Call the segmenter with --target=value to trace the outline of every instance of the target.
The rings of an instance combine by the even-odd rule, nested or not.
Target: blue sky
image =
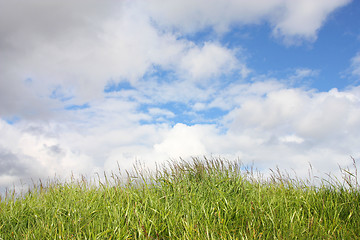
[[[354,0],[352,3],[336,10],[328,16],[327,20],[322,27],[318,30],[316,42],[305,42],[299,45],[291,46],[286,46],[276,39],[271,38],[271,30],[267,24],[263,24],[258,26],[250,26],[243,28],[239,27],[226,34],[220,41],[224,44],[228,44],[232,47],[242,46],[249,55],[247,63],[249,67],[256,70],[256,74],[265,74],[272,73],[276,76],[285,78],[287,73],[292,70],[301,67],[318,71],[317,77],[310,80],[309,86],[317,89],[320,91],[327,91],[333,88],[343,89],[350,85],[356,84],[356,78],[346,77],[342,77],[346,72],[354,53],[359,47],[359,35],[360,23],[358,19],[358,15],[360,11],[360,3]],[[299,85],[303,84],[300,81]]]
[[[293,169],[300,177],[307,175],[310,162],[319,175],[338,172],[338,165],[347,166],[352,164],[351,156],[360,159],[360,38],[360,1],[342,0],[298,0],[254,0],[250,1],[184,0],[163,1],[159,0],[131,0],[98,2],[94,0],[63,1],[30,0],[22,3],[0,0],[0,136],[0,187],[4,188],[23,181],[54,176],[68,176],[73,173],[91,176],[96,172],[117,170],[118,163],[122,169],[129,169],[136,160],[144,162],[150,168],[167,160],[195,156],[219,156],[230,159],[240,159],[246,164],[252,164],[263,171],[278,166],[285,170]]]

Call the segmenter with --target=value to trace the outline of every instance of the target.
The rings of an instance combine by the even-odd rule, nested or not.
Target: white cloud
[[[0,176],[3,179],[21,180],[25,183],[33,179],[52,177],[56,175],[61,176],[68,176],[72,173],[67,170],[71,169],[76,172],[88,172],[92,168],[91,159],[82,153],[76,153],[71,150],[71,145],[63,144],[55,133],[54,126],[49,125],[47,126],[28,124],[16,127],[8,124],[0,119],[0,132],[2,136],[0,140],[0,156],[2,168],[7,170],[1,173]],[[1,183],[0,187],[8,187],[13,183],[4,181]]]
[[[190,78],[196,80],[202,80],[207,79],[207,81],[222,74],[227,74],[233,71],[240,69],[241,75],[245,78],[250,71],[245,66],[240,64],[235,56],[235,54],[229,50],[217,44],[211,43],[205,43],[202,48],[192,48],[182,59],[180,63],[180,68],[185,72],[187,72]]]
[[[275,36],[279,37],[283,37],[287,43],[294,43],[295,40],[302,39],[312,41],[316,40],[317,36],[317,32],[323,24],[328,16],[332,12],[338,8],[348,4],[352,0],[341,0],[333,1],[321,0],[315,1],[309,0],[293,1],[289,0],[283,2],[283,9],[274,17],[272,21],[274,25],[274,32]]]
[[[206,126],[188,126],[184,124],[178,123],[167,133],[164,140],[160,143],[154,145],[155,152],[164,154],[167,158],[173,158],[178,159],[176,158],[182,157],[186,158],[192,156],[198,156],[205,155],[207,152],[202,139],[204,136],[204,129],[206,132]]]
[[[279,141],[289,140],[288,136],[296,136],[294,143],[298,142],[310,149],[323,148],[327,148],[333,152],[338,151],[345,155],[358,154],[357,150],[358,146],[355,140],[360,132],[360,125],[359,96],[350,91],[339,92],[338,90],[334,89],[328,92],[320,92],[320,93],[298,89],[280,89],[268,93],[263,97],[258,97],[243,101],[240,107],[230,112],[225,119],[231,123],[229,131],[239,134],[244,134],[257,139],[261,139],[263,144],[273,144]]]

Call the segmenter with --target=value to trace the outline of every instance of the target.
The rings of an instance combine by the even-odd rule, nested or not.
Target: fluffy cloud
[[[180,68],[185,72],[187,72],[190,78],[196,80],[201,80],[205,79],[210,80],[222,74],[232,73],[230,72],[236,70],[240,71],[243,77],[246,77],[249,71],[244,65],[240,66],[236,57],[234,53],[227,49],[225,49],[221,46],[216,44],[206,43],[202,48],[194,48],[189,51],[182,59],[180,63]]]
[[[173,158],[185,157],[183,158],[194,156],[204,155],[208,152],[205,147],[203,139],[210,132],[207,126],[188,126],[184,124],[179,123],[174,126],[165,136],[163,141],[161,143],[154,145],[154,151],[165,154],[169,158]]]
[[[336,141],[340,137],[347,138],[351,136],[355,137],[359,132],[357,125],[360,119],[359,110],[359,100],[358,96],[348,92],[340,92],[334,89],[326,93],[314,93],[293,89],[278,90],[267,94],[266,98],[249,101],[245,101],[237,111],[236,119],[241,122],[234,125],[239,126],[247,126],[251,127],[255,126],[265,132],[271,129],[271,133],[278,132],[280,135],[282,131],[296,133],[300,137],[316,142],[322,143],[330,141]]]
[[[285,42],[290,43],[299,39],[304,39],[312,41],[316,39],[318,31],[330,13],[342,6],[348,4],[352,0],[341,0],[333,1],[321,0],[317,1],[307,0],[303,0],[301,1],[283,1],[282,10],[274,17],[272,21],[274,26],[274,32],[275,36],[284,38]]]
[[[284,88],[272,90],[265,95],[259,95],[243,101],[240,106],[229,113],[225,118],[229,126],[228,135],[234,134],[248,137],[252,141],[245,141],[245,145],[239,144],[238,146],[245,154],[246,158],[253,158],[261,162],[265,159],[274,163],[278,163],[282,166],[297,166],[296,158],[311,161],[319,168],[326,160],[321,153],[328,159],[328,171],[333,170],[336,162],[347,161],[347,155],[359,156],[358,145],[356,139],[360,132],[360,101],[357,88],[341,92],[336,89],[325,92],[306,91],[301,89],[289,89],[284,86]],[[312,161],[314,155],[318,157]]]

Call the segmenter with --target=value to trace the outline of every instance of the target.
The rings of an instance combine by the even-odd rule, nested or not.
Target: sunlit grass
[[[237,163],[221,159],[201,159],[195,158],[191,161],[174,161],[152,173],[142,168],[135,168],[124,181],[121,176],[112,174],[96,184],[91,183],[84,178],[80,180],[72,180],[67,183],[60,183],[53,181],[38,186],[19,198],[10,193],[0,201],[0,239],[358,239],[360,235],[360,197],[356,171],[352,172],[346,169],[340,169],[343,174],[342,180],[331,178],[314,186],[308,181],[293,179],[277,170],[268,179],[264,179],[250,169],[245,169]]]

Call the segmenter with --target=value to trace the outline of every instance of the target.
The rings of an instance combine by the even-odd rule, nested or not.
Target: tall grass
[[[150,172],[143,168],[135,167],[125,181],[118,175],[105,176],[104,180],[95,185],[84,179],[61,183],[54,181],[39,185],[17,199],[12,193],[0,201],[0,239],[360,239],[360,196],[356,173],[352,172],[348,169],[342,169],[343,179],[330,178],[315,186],[299,179],[293,179],[277,170],[266,180],[250,169],[244,169],[240,164],[222,159],[201,159],[195,158],[190,161],[174,161],[160,167],[154,172]]]

